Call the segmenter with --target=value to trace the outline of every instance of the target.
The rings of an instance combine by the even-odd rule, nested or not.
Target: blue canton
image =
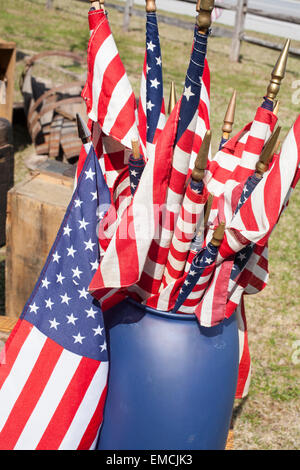
[[[108,360],[102,311],[99,304],[88,291],[89,284],[99,264],[100,255],[97,234],[97,226],[110,205],[110,194],[93,148],[91,148],[79,178],[77,186],[67,210],[63,221],[35,288],[23,311],[22,317],[34,325],[48,337],[66,349],[79,355],[102,361]]]
[[[250,243],[250,244],[246,246],[235,255],[234,262],[231,273],[231,280],[233,280],[237,278],[237,277],[242,271],[245,267],[249,260],[253,252],[255,245],[254,243]]]
[[[160,116],[163,99],[163,83],[162,66],[161,53],[157,22],[156,13],[147,13],[146,30],[146,106],[147,128],[147,142],[152,143],[154,138]]]
[[[173,309],[173,313],[176,313],[192,291],[206,268],[213,264],[217,256],[218,252],[218,248],[208,242],[208,245],[195,255],[193,260],[188,274],[181,289],[174,307]]]
[[[262,178],[261,177],[257,177],[254,172],[254,174],[250,176],[247,180],[245,184],[239,201],[235,211],[235,215],[237,213],[246,201],[250,196],[253,191]]]
[[[135,159],[131,156],[128,163],[130,180],[130,186],[131,194],[134,195],[138,185],[145,166],[144,160],[142,156],[141,155],[139,159]]]
[[[236,279],[241,272],[245,267],[251,256],[254,250],[255,245],[254,243],[250,243],[241,250],[235,255],[234,262],[231,273],[231,280]],[[257,185],[261,180],[261,178],[256,176],[255,173],[249,177],[246,182],[244,186],[243,191],[236,209],[235,214],[237,213],[249,197]]]

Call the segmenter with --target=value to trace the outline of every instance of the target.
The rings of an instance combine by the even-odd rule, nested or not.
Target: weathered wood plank
[[[242,37],[242,40],[249,43],[257,45],[275,50],[281,51],[283,46],[282,44],[275,43],[250,36],[244,34]],[[289,49],[289,54],[297,56],[300,56],[300,49],[292,48]]]
[[[247,10],[247,4],[248,4],[247,0],[237,0],[237,7],[235,20],[235,24],[232,42],[230,56],[230,60],[234,62],[238,62],[240,58],[240,51],[242,38],[244,31],[245,22]]]
[[[6,269],[5,284],[6,298],[5,312],[8,317],[19,317],[32,291],[42,269],[50,249],[54,241],[68,205],[72,196],[73,188],[73,179],[59,176],[61,175],[40,174],[32,175],[26,180],[17,185],[8,192],[7,213]]]

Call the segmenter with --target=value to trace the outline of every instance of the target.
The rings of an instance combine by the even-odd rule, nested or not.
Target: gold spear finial
[[[168,114],[171,114],[176,104],[177,100],[176,94],[175,83],[174,81],[171,81],[170,92],[169,99],[168,110]]]
[[[267,91],[267,98],[272,101],[274,101],[279,91],[281,83],[285,75],[286,68],[287,64],[288,56],[291,40],[289,38],[285,44],[282,50],[274,68],[271,75],[272,77],[269,85]]]
[[[210,193],[208,196],[207,202],[205,206],[204,219],[204,226],[205,228],[208,222],[209,217],[212,206],[214,195],[213,193]]]
[[[196,8],[197,12],[198,10],[197,20],[198,32],[202,34],[206,34],[211,25],[211,14],[214,8],[214,0],[198,0]]]
[[[204,176],[205,168],[206,170],[208,156],[210,147],[211,139],[212,134],[210,130],[208,130],[205,135],[204,137],[199,151],[195,162],[194,168],[192,172],[192,178],[193,180],[198,182],[202,180]]]
[[[140,158],[139,143],[139,141],[137,140],[133,140],[131,141],[132,145],[132,154],[134,159],[136,160]]]
[[[221,244],[224,237],[225,229],[225,222],[221,222],[217,228],[215,229],[212,240],[211,239],[211,244],[217,247],[219,247]]]
[[[277,116],[279,111],[280,103],[280,102],[281,101],[277,100],[274,107],[273,114],[275,114],[275,116]]]
[[[229,138],[229,134],[231,134],[233,126],[235,116],[236,102],[236,98],[237,94],[236,90],[234,90],[231,97],[224,119],[223,128],[222,127],[223,134],[223,138],[227,140]]]
[[[100,8],[100,1],[98,0],[89,0],[91,4],[91,8],[95,8],[97,10],[101,9]]]
[[[148,13],[152,12],[156,12],[156,7],[155,0],[146,0],[146,12]]]
[[[256,165],[256,174],[259,176],[263,176],[263,174],[267,171],[269,163],[274,153],[277,148],[278,143],[278,139],[281,129],[281,127],[277,127],[277,128],[272,134],[266,143],[259,158],[259,160]]]

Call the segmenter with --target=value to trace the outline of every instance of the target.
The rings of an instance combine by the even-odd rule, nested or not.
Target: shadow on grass
[[[234,407],[232,417],[232,421],[231,425],[233,428],[236,422],[236,421],[241,414],[246,403],[248,398],[248,396],[246,396],[246,397],[240,400]]]

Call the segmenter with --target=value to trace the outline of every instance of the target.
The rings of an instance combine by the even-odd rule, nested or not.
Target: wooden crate
[[[0,118],[0,246],[5,245],[5,231],[6,213],[7,193],[9,189],[13,186],[14,178],[14,151],[12,143],[12,130],[11,125],[7,119]]]
[[[6,240],[5,308],[7,317],[18,317],[22,312],[23,308],[31,293],[43,267],[50,249],[54,241],[68,205],[71,199],[73,190],[73,178],[65,175],[65,171],[68,166],[59,162],[52,161],[24,181],[13,187],[8,193],[7,203]]]
[[[13,110],[14,81],[15,70],[16,56],[16,44],[13,42],[9,42],[5,41],[0,38],[0,79],[3,85],[5,98],[2,103],[0,99],[0,116],[12,122]]]

